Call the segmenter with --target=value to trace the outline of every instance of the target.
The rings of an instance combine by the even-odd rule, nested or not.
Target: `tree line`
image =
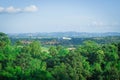
[[[29,44],[23,44],[19,41],[18,41],[13,45],[10,40],[6,34],[1,32],[0,35],[0,79],[3,80],[119,80],[120,78],[120,43],[100,44],[90,40],[84,41],[82,45],[77,46],[76,49],[72,50],[69,50],[63,46],[50,46],[48,50],[46,51],[42,50],[41,46],[39,41],[33,41]]]

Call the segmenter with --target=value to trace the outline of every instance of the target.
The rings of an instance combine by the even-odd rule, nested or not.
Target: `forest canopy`
[[[20,43],[22,42],[20,41],[16,41],[15,44],[12,44],[10,39],[6,34],[1,32],[0,35],[0,79],[3,80],[119,80],[120,78],[120,43],[100,44],[96,43],[95,41],[89,40],[82,42],[84,43],[78,46],[74,49],[69,50],[69,49],[63,46],[57,45],[59,46],[51,46],[46,50],[44,50],[39,41],[33,41],[27,44]]]

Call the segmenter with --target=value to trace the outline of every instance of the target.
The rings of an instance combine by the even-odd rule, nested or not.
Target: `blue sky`
[[[0,32],[11,33],[17,33],[40,32],[63,32],[68,31],[87,32],[120,32],[120,0],[0,0]]]

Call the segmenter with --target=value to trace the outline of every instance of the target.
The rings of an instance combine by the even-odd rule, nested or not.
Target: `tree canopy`
[[[6,34],[2,33],[0,33],[0,79],[3,80],[119,80],[120,78],[120,43],[112,44],[114,43],[108,44],[99,44],[93,41],[87,40],[89,41],[85,41],[82,45],[78,46],[73,50],[69,50],[63,46],[50,46],[48,50],[49,51],[43,51],[39,41],[33,41],[27,45],[25,45],[19,42],[16,42],[16,44],[10,44],[10,40]]]

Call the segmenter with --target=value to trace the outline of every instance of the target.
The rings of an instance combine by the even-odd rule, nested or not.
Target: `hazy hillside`
[[[112,36],[120,36],[120,33],[115,33],[117,32],[112,33],[114,32],[100,33],[93,33],[79,32],[53,32],[49,33],[12,33],[10,34],[9,32],[8,36],[10,37],[23,38],[55,38],[68,37],[82,38],[87,37],[99,37]]]

